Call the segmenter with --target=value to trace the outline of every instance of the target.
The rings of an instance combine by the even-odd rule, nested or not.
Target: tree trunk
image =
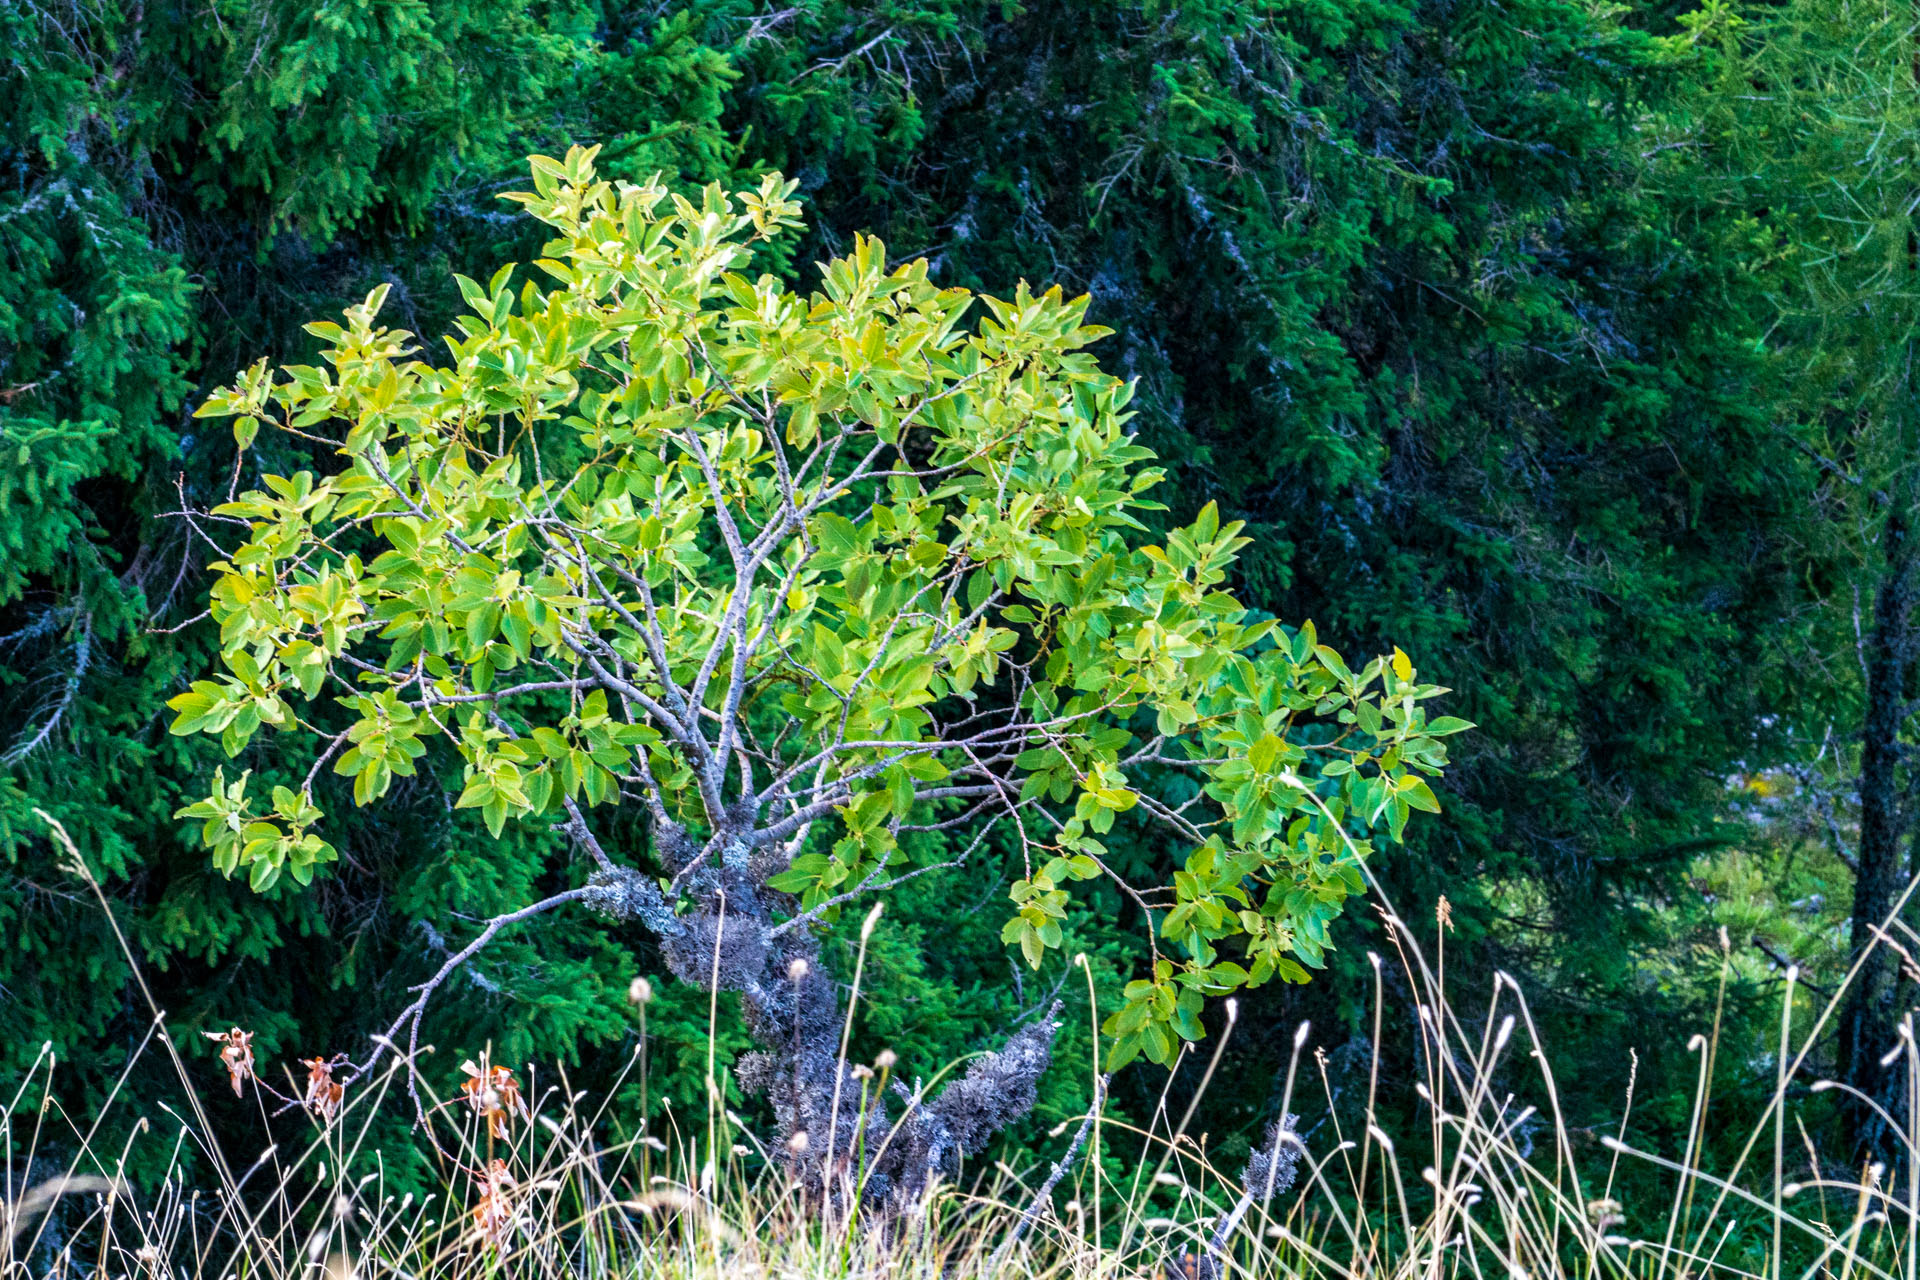
[[[893,1081],[891,1101],[901,1108],[896,1121],[872,1073],[858,1073],[839,1053],[844,1017],[833,978],[821,962],[815,937],[806,925],[777,933],[771,911],[776,905],[793,910],[793,900],[766,888],[765,880],[785,866],[750,829],[713,838],[700,850],[684,831],[655,831],[655,849],[697,909],[682,916],[673,915],[650,879],[628,870],[595,878],[600,892],[590,905],[615,918],[638,919],[660,938],[663,961],[676,977],[700,988],[740,991],[747,1027],[759,1048],[734,1065],[742,1087],[769,1096],[779,1128],[768,1152],[786,1165],[815,1204],[839,1214],[862,1212],[883,1218],[914,1210],[934,1183],[957,1173],[961,1156],[980,1153],[996,1131],[1031,1111],[1039,1079],[1049,1064],[1058,1007],[1013,1033],[1001,1049],[974,1059],[964,1076],[933,1096]]]
[[[1902,777],[1902,746],[1914,636],[1916,553],[1910,521],[1910,480],[1894,485],[1893,506],[1883,527],[1883,567],[1874,602],[1872,625],[1864,641],[1865,703],[1860,773],[1860,832],[1850,934],[1854,957],[1867,953],[1842,1005],[1839,1022],[1838,1073],[1841,1080],[1897,1117],[1902,1109],[1898,1068],[1881,1067],[1880,1059],[1895,1042],[1898,976],[1891,952],[1876,939],[1899,891],[1910,821]],[[1847,1139],[1857,1157],[1886,1157],[1894,1139],[1884,1122],[1862,1098],[1848,1096],[1845,1113]]]

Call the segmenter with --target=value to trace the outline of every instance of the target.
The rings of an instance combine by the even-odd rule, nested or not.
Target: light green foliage
[[[730,197],[714,185],[694,203],[657,184],[607,183],[579,150],[533,163],[537,191],[514,196],[555,232],[534,280],[461,281],[468,306],[444,367],[412,359],[411,334],[378,325],[382,289],[336,324],[317,324],[325,365],[253,369],[199,412],[234,416],[243,447],[261,424],[334,445],[341,469],[274,478],[214,513],[249,526],[211,592],[225,670],[172,700],[175,733],[218,732],[231,756],[264,726],[315,733],[364,806],[422,768],[436,772],[491,828],[637,797],[657,821],[773,858],[765,883],[813,911],[907,863],[898,832],[935,814],[1017,825],[1027,860],[1005,936],[1034,965],[1062,942],[1067,884],[1103,874],[1104,835],[1135,806],[1189,838],[1195,848],[1160,899],[1157,930],[1170,946],[1110,1025],[1121,1061],[1142,1049],[1161,1063],[1200,1032],[1201,997],[1308,974],[1380,828],[1397,840],[1412,809],[1438,810],[1428,785],[1460,720],[1428,721],[1419,703],[1438,694],[1397,651],[1354,672],[1306,626],[1288,636],[1222,589],[1241,531],[1208,510],[1155,546],[1137,538],[1156,472],[1126,429],[1130,391],[1081,349],[1104,333],[1056,290],[989,299],[977,332],[961,327],[973,296],[932,284],[924,261],[890,267],[877,240],[827,264],[813,297],[740,274],[755,246],[797,222],[792,184],[773,177]],[[219,864],[266,889],[284,872],[305,884],[328,856],[310,794],[277,789],[269,811],[241,778],[190,808]],[[303,708],[322,694],[349,716],[346,730],[321,730]],[[1140,779],[1178,775],[1187,794],[1169,803]]]

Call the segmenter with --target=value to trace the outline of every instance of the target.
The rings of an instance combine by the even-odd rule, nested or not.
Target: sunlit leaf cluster
[[[1056,289],[1002,300],[936,286],[924,261],[893,265],[873,238],[826,265],[813,296],[747,270],[756,248],[799,224],[791,181],[693,195],[599,178],[591,148],[533,161],[534,191],[511,197],[553,231],[540,261],[460,285],[467,307],[439,365],[379,318],[385,288],[314,333],[327,345],[321,366],[252,369],[200,411],[232,417],[242,447],[265,425],[325,447],[331,468],[271,479],[212,513],[239,534],[212,592],[224,669],[173,700],[176,733],[216,732],[231,756],[264,728],[308,734],[316,745],[308,788],[324,767],[352,778],[356,804],[376,803],[399,777],[429,775],[498,835],[509,822],[589,824],[595,807],[642,804],[656,839],[698,846],[688,861],[630,849],[673,902],[689,866],[742,865],[795,916],[818,920],[913,867],[900,837],[910,830],[1002,831],[1021,854],[1004,938],[1037,967],[1062,941],[1071,884],[1111,877],[1107,842],[1119,822],[1162,824],[1193,850],[1169,885],[1115,884],[1150,923],[1151,967],[1107,1025],[1115,1057],[1170,1061],[1206,998],[1277,978],[1304,981],[1377,841],[1398,839],[1411,812],[1439,808],[1430,786],[1462,721],[1428,718],[1421,704],[1438,693],[1397,650],[1354,671],[1313,633],[1251,614],[1226,588],[1242,529],[1208,508],[1156,545],[1140,521],[1158,473],[1127,427],[1132,386],[1104,373],[1084,347],[1105,334]],[[304,882],[327,855],[310,790],[258,807],[240,778],[191,808],[220,867],[267,887],[284,871]]]

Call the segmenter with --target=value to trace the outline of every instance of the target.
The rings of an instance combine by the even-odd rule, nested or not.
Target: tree
[[[411,334],[376,325],[384,290],[313,332],[326,344],[325,367],[255,365],[198,412],[232,416],[243,448],[264,424],[335,451],[341,470],[276,477],[208,515],[246,528],[211,590],[224,671],[172,700],[175,734],[216,733],[231,757],[267,726],[316,742],[305,787],[252,796],[245,772],[189,808],[218,867],[266,890],[284,875],[306,885],[332,856],[310,788],[329,765],[370,805],[402,777],[437,781],[454,807],[478,809],[496,837],[511,823],[563,828],[589,863],[586,880],[491,921],[426,984],[355,1075],[405,1038],[410,1071],[420,1015],[437,986],[505,926],[569,903],[646,925],[681,980],[738,992],[759,1050],[739,1071],[772,1099],[783,1154],[818,1191],[863,1142],[867,1199],[901,1206],[1030,1104],[1052,1028],[1030,1025],[935,1098],[908,1090],[899,1134],[840,1061],[838,998],[816,951],[814,929],[866,895],[955,865],[1001,824],[1016,833],[1024,864],[1003,938],[1035,965],[1059,943],[1071,883],[1111,875],[1103,839],[1121,820],[1160,823],[1192,850],[1170,885],[1120,885],[1150,921],[1147,968],[1108,1023],[1114,1068],[1141,1053],[1163,1064],[1199,1035],[1203,1000],[1274,979],[1305,981],[1378,839],[1399,840],[1412,810],[1438,811],[1430,784],[1463,720],[1428,719],[1421,703],[1438,695],[1398,649],[1355,672],[1313,633],[1254,616],[1220,587],[1243,539],[1210,508],[1158,544],[1134,545],[1157,473],[1126,429],[1131,389],[1081,350],[1104,333],[1057,290],[991,299],[977,333],[959,328],[973,296],[932,284],[925,261],[890,267],[876,239],[823,266],[823,292],[806,299],[746,269],[755,250],[798,224],[793,183],[770,177],[733,197],[710,185],[697,204],[661,186],[600,181],[590,148],[532,161],[536,191],[512,196],[556,233],[536,267],[554,284],[459,281],[467,306],[446,368],[412,360]],[[912,866],[899,837],[928,828],[971,830],[973,843],[948,862]],[[602,837],[623,799],[645,814],[632,848]]]

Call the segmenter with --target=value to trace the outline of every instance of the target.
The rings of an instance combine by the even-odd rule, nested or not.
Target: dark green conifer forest
[[[1441,806],[1368,860],[1383,893],[1446,953],[1449,982],[1474,993],[1509,973],[1571,1062],[1561,1101],[1577,1124],[1607,1125],[1633,1079],[1638,1123],[1683,1135],[1697,1062],[1686,1042],[1718,1016],[1731,1040],[1719,1088],[1737,1106],[1774,1088],[1767,1045],[1787,967],[1831,987],[1920,867],[1920,428],[1919,17],[1908,8],[1825,0],[1594,5],[1581,0],[787,0],[203,0],[22,0],[0,5],[0,1080],[55,1045],[74,1110],[105,1094],[150,1021],[113,932],[34,810],[70,830],[176,1029],[251,1028],[272,1061],[362,1046],[485,920],[582,881],[588,868],[560,824],[490,827],[422,774],[357,808],[350,780],[323,769],[315,789],[337,857],[306,888],[223,877],[180,810],[203,797],[215,767],[298,789],[314,744],[263,732],[230,761],[215,737],[174,735],[168,703],[216,669],[221,635],[206,606],[228,533],[196,514],[326,455],[284,434],[239,452],[227,421],[195,412],[255,360],[312,362],[323,344],[303,327],[387,288],[383,322],[432,340],[468,305],[454,279],[540,258],[546,232],[498,195],[527,186],[527,155],[595,145],[601,176],[686,190],[787,176],[806,223],[757,246],[755,266],[815,290],[820,263],[876,235],[892,263],[925,257],[935,283],[1011,298],[1017,280],[1087,296],[1101,368],[1135,384],[1130,427],[1166,469],[1156,535],[1216,510],[1245,528],[1231,586],[1241,601],[1360,660],[1401,650],[1448,692],[1432,712],[1470,721],[1435,787]],[[1105,1017],[1146,967],[1140,906],[1101,880],[1086,886],[1037,970],[1001,939],[1019,855],[1000,837],[961,870],[895,890],[866,954],[857,1042],[927,1075],[1063,1001],[1056,1063],[1014,1148],[1081,1112],[1091,1049],[1083,952]],[[701,1106],[710,993],[674,980],[646,930],[556,912],[503,935],[435,999],[423,1038],[610,1082],[639,1035],[628,984],[651,980],[649,1108],[679,1095]],[[1358,898],[1332,923],[1312,981],[1250,987],[1195,1128],[1243,1150],[1273,1117],[1296,1025],[1309,1019],[1335,1086],[1368,1059],[1380,917]],[[1819,1053],[1826,1072],[1896,1102],[1906,1087],[1882,1060],[1914,977],[1882,951]],[[1106,840],[1117,873],[1165,883],[1190,848],[1123,820]],[[1836,1153],[1878,1149],[1877,1121],[1832,1096],[1818,1140]],[[1168,1081],[1165,1068],[1139,1060],[1114,1075],[1113,1106],[1144,1122]],[[1389,1056],[1381,1107],[1415,1115],[1418,1063]],[[845,976],[862,915],[852,910],[824,937],[822,962]],[[735,995],[720,997],[720,1053],[750,1047]],[[1200,1069],[1182,1064],[1167,1095],[1178,1110]],[[169,1081],[147,1066],[127,1086],[148,1097]],[[1225,1029],[1210,1004],[1199,1054]]]

